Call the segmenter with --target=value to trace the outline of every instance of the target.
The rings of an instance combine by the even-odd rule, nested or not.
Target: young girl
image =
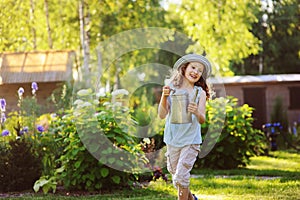
[[[201,124],[205,122],[205,115],[206,99],[210,98],[209,89],[206,83],[207,78],[211,72],[211,65],[207,58],[201,55],[193,54],[187,54],[176,61],[173,68],[174,72],[169,85],[163,87],[163,90],[158,110],[159,117],[163,119],[167,116],[164,133],[164,141],[167,146],[167,151],[166,155],[167,159],[167,170],[171,173],[174,185],[178,191],[178,200],[197,200],[197,197],[191,193],[189,189],[190,180],[190,172],[195,162],[200,150],[200,144],[202,143],[201,132]],[[187,109],[188,112],[192,113],[192,122],[179,124],[172,123],[170,119],[172,102],[170,95],[172,91],[181,92],[188,92],[189,103]]]

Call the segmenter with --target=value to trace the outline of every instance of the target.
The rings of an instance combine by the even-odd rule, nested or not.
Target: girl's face
[[[198,62],[190,62],[187,67],[185,71],[184,76],[190,83],[194,84],[199,80],[202,75],[204,71],[204,65]]]

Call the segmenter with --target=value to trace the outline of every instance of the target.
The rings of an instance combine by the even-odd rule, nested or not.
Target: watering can
[[[175,124],[179,124],[192,123],[192,117],[191,113],[187,110],[189,102],[189,96],[187,92],[176,92],[176,90],[175,89],[171,89],[172,92],[170,96],[171,98],[171,106],[170,117],[171,123]],[[198,89],[196,89],[195,94],[193,100],[195,102],[198,92]]]

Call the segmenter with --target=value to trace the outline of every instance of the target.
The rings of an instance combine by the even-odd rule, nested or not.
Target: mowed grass
[[[300,154],[281,151],[270,152],[270,156],[261,156],[251,158],[251,164],[245,168],[230,170],[193,170],[193,177],[191,180],[191,191],[197,195],[199,199],[232,200],[279,200],[300,199]],[[115,191],[108,194],[102,194],[83,196],[69,196],[54,194],[49,194],[45,195],[41,194],[31,194],[24,195],[21,199],[80,199],[86,199],[117,200],[121,199],[140,200],[150,200],[154,199],[167,200],[172,200],[176,199],[176,191],[172,184],[160,180],[155,182],[151,182],[147,187],[130,190]]]
[[[241,199],[245,200],[250,199],[265,199],[269,200],[274,199],[300,199],[300,154],[280,151],[270,152],[270,156],[251,157],[251,164],[245,168],[230,170],[204,170],[205,172],[202,177],[192,179],[192,190],[198,195],[199,199]],[[201,170],[197,171],[200,175]]]

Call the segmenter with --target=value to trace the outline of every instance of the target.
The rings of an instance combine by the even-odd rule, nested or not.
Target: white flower
[[[149,144],[151,143],[150,139],[148,138],[144,138],[143,141],[144,143]]]
[[[106,106],[112,104],[109,102],[104,102],[103,105]]]
[[[146,76],[146,74],[144,73],[138,73],[138,75],[137,75],[139,80],[142,81],[144,81]]]
[[[93,105],[89,102],[85,102],[80,106],[83,107],[89,107]]]
[[[94,115],[94,117],[97,117],[102,115],[106,115],[107,113],[104,111],[100,111],[102,112],[96,112]]]
[[[83,89],[81,90],[80,90],[76,93],[80,96],[86,96],[92,93],[92,90],[90,89]]]
[[[79,105],[84,103],[81,99],[77,99],[73,104],[75,105]]]
[[[98,93],[96,93],[96,97],[98,98],[101,97],[105,97],[106,96],[105,92],[105,88],[100,88]]]
[[[127,90],[123,89],[119,89],[114,91],[113,90],[112,95],[115,96],[124,95],[128,95],[129,93]]]
[[[79,117],[81,114],[81,112],[75,110],[73,113],[73,114],[75,117]]]
[[[121,107],[122,105],[122,103],[120,102],[115,102],[113,105],[117,107]]]
[[[67,114],[63,116],[62,115],[62,119],[66,119],[72,116],[71,114]]]
[[[93,100],[93,104],[98,105],[99,103],[99,101],[97,100]]]

